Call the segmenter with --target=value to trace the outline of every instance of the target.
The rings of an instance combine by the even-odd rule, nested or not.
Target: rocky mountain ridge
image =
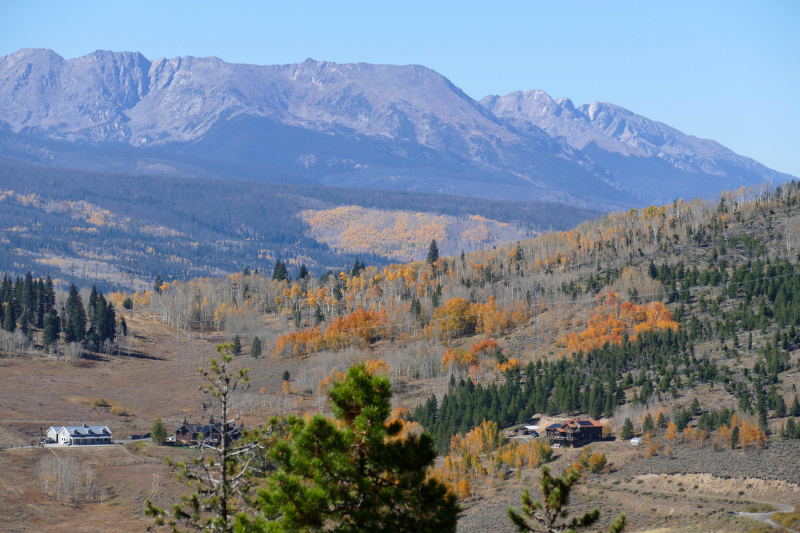
[[[24,49],[0,59],[0,127],[13,135],[58,141],[61,145],[145,147],[141,153],[171,160],[192,152],[228,165],[237,176],[274,182],[276,178],[240,167],[277,161],[281,172],[295,173],[294,181],[313,180],[325,184],[449,192],[475,196],[553,200],[608,208],[664,201],[676,196],[708,196],[722,189],[790,178],[713,142],[699,139],[611,104],[596,102],[576,108],[569,99],[554,100],[542,91],[515,92],[505,96],[488,96],[478,103],[437,72],[419,65],[337,64],[309,59],[299,64],[264,66],[227,63],[215,57],[149,60],[139,53],[99,51],[68,61],[49,49]],[[121,170],[167,172],[176,164],[136,161]],[[277,132],[292,139],[286,147],[274,148]],[[19,158],[20,151],[0,148],[0,156]],[[336,138],[328,153],[319,148],[329,140],[316,134]],[[250,146],[247,151],[237,151],[226,143]],[[202,141],[216,138],[213,148]],[[33,157],[30,161],[59,164]],[[15,139],[15,147],[28,141]]]

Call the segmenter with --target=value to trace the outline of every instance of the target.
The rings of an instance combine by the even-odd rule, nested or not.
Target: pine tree
[[[55,310],[51,309],[44,320],[44,325],[42,341],[45,346],[51,346],[58,341],[60,334],[60,320]]]
[[[231,353],[234,355],[240,355],[241,353],[241,341],[239,336],[235,335],[233,339],[232,345],[232,349]]]
[[[440,300],[442,292],[442,290],[441,285],[437,284],[436,288],[432,295],[431,300],[431,304],[433,309],[435,309],[440,306],[439,305]]]
[[[13,302],[3,303],[4,307],[4,315],[3,330],[10,332],[14,332],[17,326],[16,313],[16,307]]]
[[[81,296],[73,283],[70,288],[65,308],[67,316],[64,337],[65,342],[69,343],[74,342],[82,342],[86,334],[86,315]]]
[[[702,413],[702,409],[697,398],[698,397],[695,397],[691,405],[691,410],[692,414],[696,416]]]
[[[734,426],[731,433],[731,449],[735,449],[738,447],[739,439],[739,435],[740,431],[739,426]]]
[[[663,412],[659,412],[658,418],[656,424],[657,422],[658,427],[662,428],[666,428],[668,424],[667,420]]]
[[[644,419],[643,424],[643,431],[646,433],[653,433],[655,429],[652,417],[648,412]]]
[[[509,518],[521,533],[543,531],[549,532],[566,531],[574,533],[591,527],[600,519],[600,511],[596,509],[586,513],[580,518],[574,518],[570,521],[566,521],[568,514],[567,507],[569,503],[571,492],[580,479],[581,475],[576,469],[570,469],[559,477],[552,477],[548,466],[543,467],[539,484],[541,497],[541,501],[533,501],[527,488],[522,493],[522,515],[512,508],[507,509]],[[609,529],[610,533],[620,533],[624,530],[626,523],[626,515],[622,512]],[[533,525],[528,524],[528,520],[532,521]]]
[[[797,432],[797,425],[794,420],[794,417],[790,416],[786,423],[785,429],[786,433],[786,439],[794,439]]]
[[[426,261],[429,264],[433,265],[438,261],[439,257],[439,252],[437,244],[435,239],[432,239],[430,244]]]
[[[50,309],[51,308],[46,307],[45,288],[43,280],[39,278],[36,284],[36,327],[40,329],[44,327],[44,320],[45,316]]]
[[[53,282],[49,273],[45,281],[45,287],[44,291],[45,297],[45,308],[49,313],[49,310],[54,308],[56,303]]]
[[[161,294],[162,291],[161,287],[164,285],[163,280],[160,274],[161,273],[158,273],[155,278],[154,283],[154,290],[157,294]]]
[[[98,292],[96,286],[97,285],[93,285],[89,296],[87,310],[87,316],[90,317],[90,321],[96,326],[96,322],[95,318],[98,304]]]
[[[621,431],[620,436],[623,440],[627,440],[633,438],[633,426],[632,422],[630,418],[626,418],[623,424]]]
[[[257,358],[261,356],[262,352],[262,344],[260,339],[256,335],[252,341],[250,353],[253,358]]]
[[[775,405],[775,417],[780,418],[785,417],[787,412],[787,408],[784,398],[778,395]]]
[[[789,412],[790,412],[791,416],[796,417],[800,417],[800,400],[797,394],[796,396],[795,394],[794,399]]]
[[[431,436],[424,432],[421,436],[401,436],[403,425],[400,421],[389,422],[391,389],[388,378],[369,374],[361,363],[349,369],[344,380],[334,383],[329,392],[334,421],[318,413],[310,418],[289,416],[289,438],[277,440],[269,455],[277,469],[267,478],[265,489],[259,492],[257,514],[251,518],[238,517],[243,530],[257,532],[279,530],[286,533],[324,529],[338,533],[365,531],[404,533],[456,532],[459,508],[456,497],[444,484],[426,474],[437,456]],[[278,517],[278,523],[268,523],[263,517]]]
[[[284,263],[278,260],[275,265],[273,272],[272,279],[279,281],[288,280],[288,272]]]
[[[35,291],[36,287],[31,272],[27,271],[25,278],[24,294],[25,300],[25,307],[24,324],[34,326],[36,323],[36,296]]]
[[[309,273],[305,264],[303,263],[300,268],[298,276],[298,280],[305,279],[309,278]]]

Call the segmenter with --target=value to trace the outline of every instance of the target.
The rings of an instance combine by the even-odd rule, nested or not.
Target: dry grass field
[[[136,335],[134,355],[89,355],[72,367],[40,356],[1,359],[0,364],[0,446],[28,445],[36,433],[54,424],[107,424],[116,438],[149,431],[155,416],[161,416],[172,431],[185,419],[196,421],[209,417],[208,400],[198,389],[202,379],[191,370],[185,341],[179,368],[173,332],[154,317],[141,312],[128,321]],[[644,450],[617,440],[595,444],[592,449],[606,454],[611,466],[605,474],[589,474],[573,500],[574,514],[599,507],[606,527],[622,510],[629,514],[629,531],[717,531],[748,532],[759,524],[733,514],[759,502],[797,504],[800,500],[800,447],[796,441],[775,442],[765,451],[748,453],[678,447],[673,458],[659,457],[645,459]],[[159,506],[167,506],[186,491],[164,464],[164,456],[189,457],[194,450],[145,444],[78,449],[7,449],[0,452],[0,471],[7,482],[0,484],[0,531],[54,531],[66,528],[78,532],[115,531],[147,531],[153,522],[142,514],[144,501],[150,496]],[[250,428],[264,422],[270,414],[283,409],[315,410],[317,406],[314,394],[284,406],[258,398],[275,398],[283,383],[283,372],[289,370],[294,386],[315,388],[316,373],[352,358],[386,356],[393,348],[388,341],[381,341],[368,352],[342,352],[334,362],[329,354],[287,359],[267,355],[256,360],[245,354],[233,359],[233,368],[250,367],[252,382],[247,394],[255,403],[241,405],[242,422]],[[463,533],[513,531],[507,517],[508,506],[518,507],[522,488],[529,485],[535,495],[537,469],[522,472],[518,480],[514,471],[491,487],[481,485],[465,503],[458,530]],[[64,506],[45,497],[38,488],[37,467],[42,457],[53,452],[94,469],[102,496],[101,501]],[[397,384],[398,402],[412,406],[427,397],[436,386],[432,379]],[[532,323],[501,340],[526,360],[533,359]],[[539,326],[545,347],[561,332],[556,311],[541,316]],[[577,460],[581,450],[557,450],[551,468],[556,474]],[[202,350],[205,364],[226,335],[206,332]],[[199,366],[200,344],[196,337],[191,348],[192,367]],[[96,407],[96,399],[104,399],[110,407]],[[474,339],[461,339],[464,346]]]

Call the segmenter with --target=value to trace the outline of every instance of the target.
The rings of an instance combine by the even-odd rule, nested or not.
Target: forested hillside
[[[538,465],[548,461],[552,450],[535,443],[508,448],[498,444],[499,429],[536,419],[582,416],[605,420],[608,433],[618,437],[647,433],[647,457],[668,456],[685,447],[713,445],[717,451],[763,448],[778,439],[799,438],[800,405],[794,380],[800,336],[800,278],[797,271],[800,230],[800,189],[796,183],[723,193],[717,201],[677,201],[669,205],[606,215],[567,231],[555,231],[510,245],[444,257],[432,241],[425,260],[382,265],[356,259],[351,267],[316,276],[304,270],[296,275],[281,261],[268,271],[245,268],[232,275],[169,282],[160,277],[151,290],[108,292],[98,306],[100,296],[56,295],[65,305],[52,311],[38,304],[39,293],[50,302],[49,291],[35,288],[29,297],[25,279],[3,284],[4,320],[3,344],[8,355],[48,347],[54,353],[99,349],[124,351],[125,334],[108,330],[106,308],[116,309],[116,316],[156,316],[180,345],[205,331],[219,332],[232,342],[233,352],[295,368],[276,389],[266,375],[236,401],[244,412],[277,413],[325,409],[327,389],[356,361],[365,362],[369,372],[388,375],[395,391],[396,416],[431,433],[446,462],[436,475],[467,493],[503,465]],[[93,301],[82,324],[44,342],[43,317],[54,314],[62,324],[74,323],[87,296]],[[497,461],[489,470],[474,467],[487,453]],[[27,329],[27,337],[12,331],[18,327]]]
[[[399,390],[420,390],[412,383],[425,383],[435,394],[413,411],[413,417],[432,433],[443,451],[454,434],[467,432],[485,419],[507,426],[530,419],[531,415],[583,415],[612,418],[617,431],[628,418],[637,432],[646,429],[648,417],[685,429],[693,419],[705,436],[731,425],[732,414],[767,433],[780,433],[796,391],[786,373],[798,366],[794,351],[800,338],[795,330],[800,321],[797,244],[800,226],[797,184],[791,183],[773,190],[767,187],[724,193],[718,202],[678,202],[665,206],[612,214],[565,232],[554,232],[503,248],[441,258],[433,245],[427,260],[382,267],[357,263],[349,270],[294,280],[277,269],[273,276],[245,274],[168,285],[159,295],[150,292],[131,295],[135,306],[150,306],[179,328],[206,327],[223,329],[246,345],[257,335],[275,357],[308,358],[309,375],[301,393],[321,394],[325,385],[354,355],[382,360]],[[265,329],[258,315],[276,315],[280,322]]]
[[[53,168],[0,160],[0,225],[2,229],[0,269],[20,276],[31,270],[37,277],[51,274],[59,280],[84,286],[95,284],[106,289],[126,287],[141,289],[148,287],[157,272],[167,280],[233,273],[247,265],[251,268],[272,269],[277,260],[284,261],[295,275],[303,264],[321,276],[325,271],[351,265],[357,256],[370,264],[385,265],[390,255],[373,241],[357,248],[331,248],[326,241],[312,234],[310,224],[299,215],[308,209],[325,210],[341,206],[358,206],[389,214],[398,210],[418,219],[422,227],[439,217],[448,217],[447,226],[481,229],[481,224],[469,217],[481,217],[509,225],[509,232],[488,234],[472,245],[489,246],[550,229],[566,229],[598,214],[592,211],[537,202],[508,202],[415,193],[299,186],[227,180],[208,180],[100,173]],[[454,250],[464,237],[451,231],[442,242]]]

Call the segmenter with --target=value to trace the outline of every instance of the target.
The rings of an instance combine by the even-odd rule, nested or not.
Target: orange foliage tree
[[[610,291],[597,297],[600,304],[595,310],[595,314],[589,319],[587,328],[583,331],[571,333],[558,340],[556,345],[566,347],[568,353],[576,353],[581,350],[585,352],[602,347],[605,343],[616,344],[621,344],[624,335],[632,333],[633,340],[640,332],[670,329],[677,332],[679,326],[667,308],[661,302],[655,302],[645,305],[640,305],[629,302],[621,303],[619,294]]]
[[[274,353],[278,355],[291,356],[305,355],[327,349],[336,351],[351,346],[366,347],[386,333],[388,321],[385,311],[366,310],[360,307],[345,317],[334,319],[323,333],[320,327],[314,328],[309,328],[279,336]]]

